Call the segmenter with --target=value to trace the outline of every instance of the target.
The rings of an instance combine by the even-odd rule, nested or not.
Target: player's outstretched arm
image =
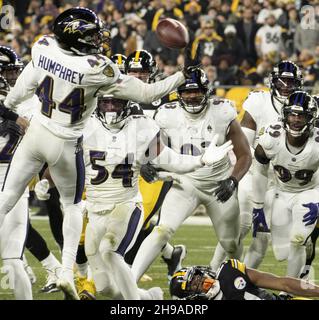
[[[101,93],[112,94],[117,98],[123,99],[130,100],[141,103],[150,103],[159,99],[164,96],[168,94],[179,86],[185,82],[185,78],[182,72],[176,72],[175,74],[170,76],[165,79],[151,84],[145,83],[137,78],[133,76],[125,75],[121,75],[119,79],[109,87],[102,87],[100,90]]]
[[[226,142],[226,143],[220,146],[216,145],[218,139],[218,135],[214,136],[210,145],[206,150],[204,154],[199,156],[185,155],[180,154],[176,152],[172,149],[164,145],[160,137],[159,133],[156,138],[150,143],[149,150],[149,156],[147,160],[161,168],[168,171],[179,173],[185,173],[193,171],[205,165],[212,166],[217,162],[221,160],[233,147],[231,141]]]
[[[267,289],[282,291],[295,295],[306,297],[319,297],[319,286],[309,283],[303,280],[290,277],[283,277],[277,276],[273,274],[259,271],[254,269],[246,268],[247,275],[254,284],[259,287]]]
[[[32,97],[38,84],[37,80],[38,74],[34,69],[32,60],[23,70],[19,76],[14,87],[11,89],[4,102],[5,106],[15,111],[16,110],[16,106],[25,100]]]

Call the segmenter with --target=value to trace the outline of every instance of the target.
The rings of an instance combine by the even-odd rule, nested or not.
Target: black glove
[[[23,134],[23,132],[20,126],[13,121],[11,120],[6,120],[1,123],[0,124],[0,136],[6,137],[5,136],[8,134],[12,136],[19,136]]]
[[[142,165],[140,170],[140,174],[146,182],[150,183],[154,182],[155,179],[156,181],[157,176],[157,172],[155,168],[150,164],[148,163],[149,164]]]
[[[228,178],[219,182],[219,186],[217,190],[215,191],[215,195],[219,201],[224,202],[226,202],[232,195],[238,186],[238,182],[236,178],[232,176]]]
[[[186,79],[187,78],[191,78],[193,73],[199,68],[201,64],[198,58],[198,54],[196,52],[196,56],[193,58],[191,54],[191,45],[187,46],[184,53],[184,66],[183,71],[182,71]]]

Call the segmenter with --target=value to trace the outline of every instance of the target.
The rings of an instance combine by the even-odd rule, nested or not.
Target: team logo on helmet
[[[96,25],[82,19],[76,19],[78,20],[71,21],[66,25],[63,31],[65,33],[73,34],[77,33],[84,34],[85,31],[90,30],[96,28]]]
[[[0,52],[0,63],[10,63],[10,58],[6,55],[5,55]]]

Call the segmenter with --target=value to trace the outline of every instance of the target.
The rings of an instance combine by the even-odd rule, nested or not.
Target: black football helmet
[[[128,56],[125,65],[127,74],[132,74],[137,77],[141,80],[145,82],[152,82],[158,71],[155,60],[154,61],[153,57],[148,51],[144,50],[136,50]]]
[[[198,114],[206,108],[209,96],[210,96],[209,82],[205,73],[202,69],[198,69],[192,73],[191,78],[186,79],[185,83],[178,87],[177,92],[178,90],[178,98],[180,102],[182,107],[188,112],[194,114]]]
[[[318,113],[318,106],[316,100],[310,95],[306,92],[302,91],[297,91],[292,94],[289,97],[285,102],[282,109],[282,119],[284,126],[285,130],[294,137],[298,137],[303,135],[305,133],[309,133],[313,126]],[[289,119],[289,115],[304,115],[303,119],[300,117],[293,120]]]
[[[202,266],[195,266],[183,268],[174,273],[170,281],[169,287],[170,293],[173,299],[181,299],[189,297],[194,295],[206,293],[211,287],[214,284],[216,276],[214,272],[208,267]]]
[[[126,118],[131,114],[131,110],[129,106],[129,101],[115,98],[113,95],[102,95],[98,97],[96,113],[97,118],[101,121],[103,125],[107,127],[111,125],[114,125],[120,122]]]
[[[61,13],[56,19],[53,26],[53,32],[61,48],[71,51],[78,55],[85,55],[101,53],[105,53],[105,48],[102,47],[107,41],[108,33],[102,22],[92,10],[81,7],[74,7],[76,8],[71,8]]]
[[[23,68],[23,63],[14,51],[8,47],[2,46],[0,46],[0,75],[2,75],[12,88],[15,84],[15,83]]]
[[[125,64],[127,59],[127,57],[125,55],[121,54],[115,54],[110,57],[110,58],[118,67],[120,71],[122,74],[126,74]]]
[[[301,90],[303,85],[303,78],[302,73],[299,67],[294,63],[290,61],[282,61],[276,65],[270,75],[270,79],[269,79],[271,94],[278,100],[282,103],[284,103],[285,99],[296,90]]]

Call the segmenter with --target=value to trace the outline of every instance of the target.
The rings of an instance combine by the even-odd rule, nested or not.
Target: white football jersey
[[[317,185],[317,179],[314,177],[319,165],[319,131],[314,130],[303,149],[298,154],[294,154],[289,151],[286,144],[286,132],[283,128],[281,123],[277,123],[267,127],[265,134],[260,136],[259,143],[264,150],[266,155],[271,161],[271,162],[275,176],[275,182],[280,190],[290,192],[299,192],[315,188]]]
[[[267,127],[271,124],[279,121],[281,116],[281,107],[280,103],[276,100],[271,98],[271,93],[266,91],[252,91],[244,102],[243,105],[244,110],[248,112],[256,123],[256,134],[255,138],[254,149],[258,144],[259,135],[262,135]]]
[[[237,113],[232,103],[228,100],[223,100],[209,99],[207,109],[198,115],[191,115],[180,106],[178,102],[173,103],[169,103],[159,108],[154,119],[169,138],[170,142],[170,147],[177,152],[181,154],[185,154],[197,156],[203,154],[215,134],[219,134],[219,138],[217,144],[221,145],[226,142],[226,136],[231,122],[236,119]],[[227,154],[222,160],[212,167],[206,166],[185,175],[193,179],[195,185],[201,188],[210,189],[213,183],[227,178],[231,167],[230,159]]]
[[[64,138],[75,138],[80,136],[85,123],[96,107],[96,100],[95,93],[102,82],[105,85],[110,85],[118,79],[119,75],[118,68],[113,68],[113,63],[107,58],[101,55],[78,56],[61,49],[54,38],[49,36],[44,36],[32,46],[32,62],[24,70],[21,75],[22,76],[31,78],[34,85],[30,88],[39,98],[36,116],[42,124],[55,134]],[[4,104],[10,107],[12,98],[10,92]]]
[[[265,25],[262,27],[257,31],[256,38],[257,43],[260,43],[260,48],[263,55],[265,55],[271,52],[276,52],[280,49],[281,43],[281,37],[282,31],[280,26],[276,25],[272,27],[268,25]]]
[[[138,191],[138,178],[140,166],[144,163],[147,151],[150,143],[156,136],[160,130],[154,120],[142,115],[135,115],[127,118],[125,125],[119,132],[114,133],[105,128],[100,121],[96,117],[92,117],[89,122],[84,131],[84,146],[86,170],[86,187],[87,207],[90,212],[97,212],[113,208],[115,204],[130,201],[141,202],[142,199]]]
[[[15,86],[8,95],[5,101],[6,106],[15,110],[17,104],[36,93],[39,97],[37,117],[42,124],[58,137],[69,139],[75,139],[81,136],[85,124],[96,107],[97,93],[106,94],[112,94],[118,98],[148,103],[157,99],[167,94],[185,81],[182,72],[178,72],[162,81],[152,84],[146,84],[137,78],[121,74],[117,66],[108,58],[98,54],[94,55],[78,56],[60,48],[53,36],[44,36],[33,45],[32,52],[32,60],[24,69],[19,77]]]

